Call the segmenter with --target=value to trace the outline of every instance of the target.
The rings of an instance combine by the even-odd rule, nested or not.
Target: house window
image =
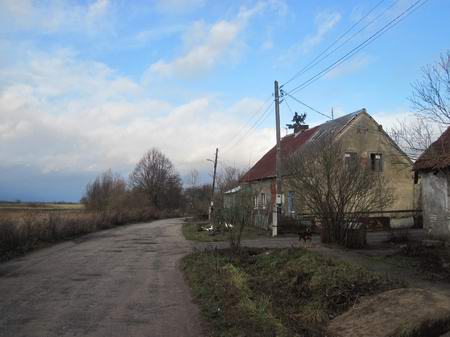
[[[266,207],[266,195],[265,193],[261,193],[260,196],[262,208],[265,209]]]
[[[345,166],[348,168],[351,167],[355,167],[357,163],[357,153],[355,152],[346,152],[344,155]]]
[[[254,208],[257,209],[258,207],[258,196],[254,196]]]
[[[378,172],[382,172],[383,170],[383,161],[382,154],[378,153],[371,153],[370,156],[370,167],[372,171]]]
[[[294,213],[294,191],[289,191],[288,194],[288,213],[290,214]]]

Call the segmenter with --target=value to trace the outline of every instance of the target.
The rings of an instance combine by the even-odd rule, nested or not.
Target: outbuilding
[[[424,227],[432,238],[450,240],[450,126],[418,159],[414,164],[413,169],[415,172],[415,182],[418,183],[420,179],[421,187],[421,204],[423,212],[423,219]]]

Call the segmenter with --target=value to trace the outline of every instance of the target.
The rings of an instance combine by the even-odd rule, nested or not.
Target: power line
[[[254,128],[264,121],[265,121],[269,114],[267,113],[269,112],[271,107],[273,106],[274,102],[271,102],[271,103],[264,111],[260,116],[250,127],[245,134],[232,144],[231,143],[227,146],[224,148],[226,149],[221,152],[224,153],[229,151],[239,144],[242,140],[246,138]]]
[[[294,112],[291,108],[287,101],[288,100],[284,100],[284,102],[292,114],[294,115]]]
[[[381,36],[386,32],[391,29],[416,10],[423,6],[428,0],[417,0],[414,4],[410,6],[395,18],[389,22],[375,33],[347,53],[336,61],[306,81],[289,91],[290,95],[294,93],[305,88],[314,82],[322,77],[329,72],[354,55],[358,52]]]
[[[232,137],[228,143],[229,144],[233,143],[233,142],[242,132],[245,128],[253,119],[256,116],[262,111],[265,106],[271,99],[272,95],[269,95],[261,105],[250,117],[246,123],[241,126],[236,134]],[[227,145],[225,145],[225,150],[227,147]]]
[[[319,114],[327,118],[332,119],[331,117],[321,112],[307,104],[303,102],[289,93],[284,91],[282,91],[282,95],[285,95],[289,97],[302,105]]]
[[[386,0],[381,0],[371,9],[362,17],[342,34],[333,42],[325,49],[320,53],[311,61],[305,66],[296,73],[284,83],[280,86],[282,87],[285,86],[296,78],[304,73],[313,67],[318,63],[322,61],[324,58],[318,59],[341,40],[373,12],[377,8]],[[325,58],[327,57],[342,46],[344,44],[353,38],[357,34],[366,28],[369,25],[366,25],[363,29],[358,31],[357,33],[353,35],[342,44],[329,53],[327,54]],[[384,14],[385,10],[383,13]]]

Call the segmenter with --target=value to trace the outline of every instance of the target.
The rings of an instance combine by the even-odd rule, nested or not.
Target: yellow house
[[[314,127],[300,130],[284,137],[281,141],[282,161],[298,151],[302,151],[305,145],[316,140],[322,135],[329,133],[339,138],[344,147],[346,157],[359,159],[366,162],[369,168],[385,176],[390,183],[393,191],[395,201],[389,209],[370,214],[370,223],[372,227],[382,229],[413,226],[416,212],[416,195],[412,173],[412,162],[376,121],[369,115],[364,108],[355,112]],[[269,228],[271,221],[271,214],[275,199],[275,165],[276,151],[274,146],[242,177],[241,184],[249,186],[259,195],[255,198],[256,224],[262,227]],[[286,216],[303,215],[305,211],[296,199],[296,191],[289,186],[288,178],[283,176],[283,201],[282,213]]]

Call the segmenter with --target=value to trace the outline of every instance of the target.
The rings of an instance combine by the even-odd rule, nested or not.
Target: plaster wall
[[[450,213],[449,209],[448,182],[447,176],[449,173],[440,172],[436,173],[430,172],[425,173],[421,173],[422,193],[422,201],[423,211],[424,227],[432,237],[449,240],[450,238]]]

